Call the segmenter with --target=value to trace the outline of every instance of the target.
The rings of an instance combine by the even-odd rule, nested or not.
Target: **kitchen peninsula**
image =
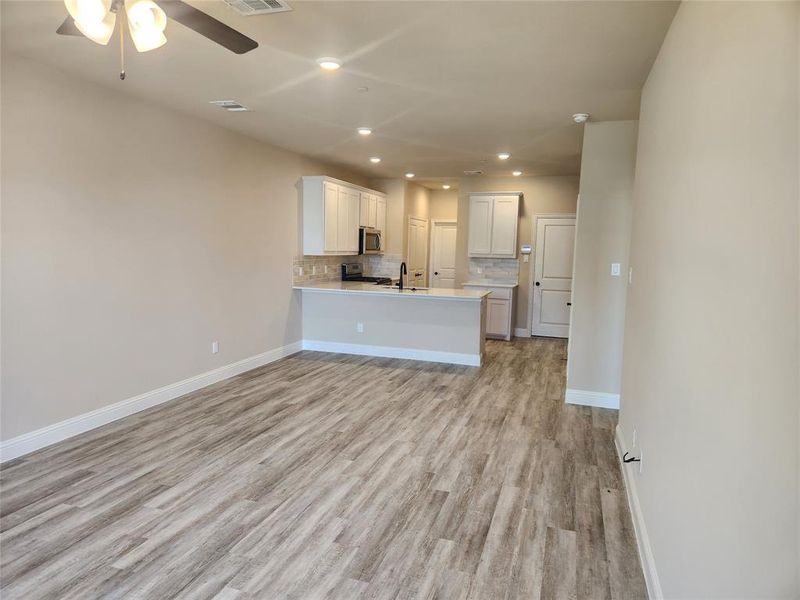
[[[338,282],[298,284],[292,287],[302,295],[303,348],[309,350],[408,359],[476,366],[480,366],[483,358],[487,291],[434,288],[406,288],[401,290],[396,287],[346,281]]]

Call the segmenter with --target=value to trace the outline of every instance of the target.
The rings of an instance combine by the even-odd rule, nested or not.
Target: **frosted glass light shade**
[[[116,15],[110,11],[111,7],[111,0],[65,0],[66,7],[78,30],[91,40],[99,44],[106,45],[109,41],[115,28]]]
[[[164,32],[167,22],[166,13],[152,0],[126,0],[125,6],[130,33],[138,52],[147,52],[163,45],[167,42]]]

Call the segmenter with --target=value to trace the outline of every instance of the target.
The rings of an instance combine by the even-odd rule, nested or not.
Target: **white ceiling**
[[[243,18],[219,0],[188,2],[258,41],[261,47],[243,56],[234,54],[174,22],[167,25],[167,46],[139,55],[130,46],[126,53],[127,80],[118,81],[118,46],[113,42],[104,48],[82,38],[55,35],[55,30],[67,15],[62,1],[2,0],[2,48],[52,65],[85,79],[170,106],[287,149],[338,163],[381,177],[395,177],[412,170],[423,181],[458,177],[465,169],[481,169],[488,175],[505,175],[518,168],[527,174],[576,174],[579,170],[582,127],[572,124],[571,114],[588,111],[595,120],[637,119],[640,91],[677,7],[677,2],[642,1],[604,2],[412,2],[408,1],[330,2],[289,1],[293,12]],[[238,100],[253,111],[233,114],[208,104],[212,100]],[[321,72],[315,61],[321,56],[335,56],[345,63],[338,72]],[[365,139],[354,132],[358,125],[372,126],[374,133]],[[494,154],[504,150],[513,153],[508,161],[498,161]],[[379,165],[369,164],[369,156],[383,157]]]

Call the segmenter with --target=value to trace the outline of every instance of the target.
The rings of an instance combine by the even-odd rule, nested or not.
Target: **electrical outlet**
[[[329,270],[329,266],[328,265],[324,265],[323,267],[324,271],[323,272],[324,274],[328,274]]]
[[[317,271],[317,269],[316,265],[312,265],[311,270],[311,275],[316,275]]]
[[[364,326],[363,322],[357,322],[356,327],[357,332],[359,333],[363,333],[364,331]]]
[[[297,276],[302,276],[304,272],[303,267],[301,266],[296,266],[295,269]]]
[[[615,277],[616,277],[620,276],[621,272],[621,267],[620,263],[612,263],[611,266],[611,275]]]
[[[211,350],[212,354],[217,354],[219,351],[219,342],[217,341],[213,341],[211,345]]]

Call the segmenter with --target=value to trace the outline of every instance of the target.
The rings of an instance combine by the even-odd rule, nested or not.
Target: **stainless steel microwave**
[[[367,227],[360,227],[359,232],[359,254],[383,254],[382,237],[382,232],[376,229]]]

